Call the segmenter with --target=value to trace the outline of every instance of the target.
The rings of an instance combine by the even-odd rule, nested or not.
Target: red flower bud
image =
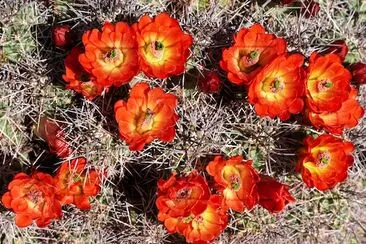
[[[219,91],[221,84],[221,80],[217,73],[213,71],[205,71],[202,75],[201,73],[198,79],[198,85],[200,90],[205,93],[216,93]]]
[[[72,152],[72,150],[65,138],[64,132],[63,132],[61,127],[57,124],[51,120],[46,117],[41,117],[40,121],[38,125],[34,127],[34,133],[41,138],[46,141],[49,147],[51,153],[55,154],[59,157],[61,158],[65,158],[69,156]]]
[[[261,180],[257,184],[259,196],[259,204],[270,212],[273,213],[278,213],[282,211],[289,203],[295,202],[295,198],[290,194],[288,190],[288,186],[277,181],[273,178],[265,175],[261,175]]]
[[[281,0],[281,3],[284,4],[289,4],[293,3],[293,0]]]
[[[315,16],[319,12],[320,8],[320,7],[319,3],[318,3],[313,0],[307,0],[302,3],[301,13],[307,18],[309,18]]]
[[[327,49],[320,54],[326,55],[325,54],[333,53],[337,55],[341,58],[342,62],[343,62],[348,52],[348,47],[345,42],[346,41],[341,40],[337,40],[329,44]]]
[[[52,35],[53,41],[55,46],[62,48],[69,46],[72,42],[72,38],[70,26],[66,25],[61,25],[54,27],[52,30]]]
[[[350,67],[350,68],[352,75],[353,78],[351,78],[359,84],[366,84],[366,64],[361,62],[359,62],[354,64]]]

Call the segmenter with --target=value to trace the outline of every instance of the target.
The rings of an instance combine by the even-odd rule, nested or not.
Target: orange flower
[[[178,75],[184,72],[185,63],[190,53],[189,49],[193,41],[191,36],[183,32],[177,20],[174,19],[166,13],[161,13],[153,18],[146,15],[141,18],[138,23],[133,24],[133,28],[136,33],[139,55],[141,59],[140,67],[145,74],[150,77],[154,77],[163,79],[174,75]]]
[[[215,182],[223,189],[219,189],[222,193],[224,197],[224,203],[227,207],[239,212],[243,212],[246,207],[249,210],[253,208],[258,202],[257,182],[259,182],[259,176],[252,166],[252,162],[249,160],[244,162],[241,156],[232,157],[225,161],[222,156],[217,156],[214,160],[209,163],[206,169],[209,174],[214,177]]]
[[[50,224],[52,220],[61,218],[62,213],[60,204],[55,197],[54,179],[49,174],[38,172],[30,176],[23,173],[18,173],[13,179],[8,186],[8,190],[2,197],[2,201],[5,207],[12,210],[16,215],[15,222],[18,227],[25,227],[31,225],[34,219],[38,227],[45,227]]]
[[[67,204],[74,204],[78,208],[82,210],[88,210],[91,208],[89,200],[89,196],[95,196],[99,193],[100,189],[101,178],[101,174],[94,170],[86,170],[86,164],[87,162],[85,158],[76,158],[69,162],[65,162],[61,165],[56,174],[55,179],[55,185],[57,189],[57,194],[60,201],[62,205]]]
[[[288,120],[291,114],[297,114],[301,112],[304,106],[303,98],[304,92],[304,72],[302,68],[303,62],[304,60],[302,55],[298,54],[294,54],[292,55],[283,55],[275,59],[256,76],[249,88],[248,98],[250,103],[254,104],[256,113],[261,116],[269,116],[271,119],[277,116],[282,120]]]
[[[351,75],[349,71],[344,68],[338,55],[334,54],[329,54],[322,56],[314,52],[310,57],[307,77],[306,82],[306,93],[307,103],[312,112],[320,113],[323,112],[334,112],[340,109],[344,101],[348,99],[349,93],[351,89],[350,85]]]
[[[79,62],[78,58],[83,52],[82,48],[78,47],[74,47],[71,51],[71,53],[66,57],[65,62],[65,73],[62,78],[68,83],[66,87],[68,89],[72,89],[86,97],[86,98],[91,100],[100,95],[103,91],[104,87],[98,83],[93,75],[86,72]]]
[[[59,157],[61,158],[65,158],[69,156],[72,152],[72,150],[69,145],[65,139],[65,137],[64,133],[58,124],[57,124],[46,117],[41,117],[40,120],[39,124],[37,126],[34,131],[36,135],[37,135],[41,138],[47,142],[48,146],[49,146],[50,152],[55,154]]]
[[[193,172],[186,177],[181,177],[177,178],[175,173],[167,180],[160,179],[158,183],[158,197],[156,201],[156,205],[159,211],[158,219],[164,223],[169,232],[173,233],[177,232],[177,218],[190,216],[191,214],[198,215],[206,209],[208,201],[210,197],[210,192],[207,184],[204,178],[195,172]]]
[[[130,81],[139,71],[139,60],[137,52],[137,44],[135,35],[132,29],[125,22],[119,22],[115,24],[105,23],[101,31],[94,29],[85,32],[82,37],[82,41],[85,47],[85,53],[79,56],[79,60],[85,70],[97,77],[97,82],[106,87],[113,86],[120,86]]]
[[[161,88],[156,88],[150,89],[149,85],[145,83],[139,83],[134,86],[130,92],[130,96],[127,102],[120,100],[115,103],[115,114],[118,125],[121,138],[124,139],[129,146],[130,150],[142,150],[144,146],[155,139],[159,139],[165,142],[169,142],[173,140],[175,135],[175,124],[178,119],[178,116],[174,110],[177,105],[177,97],[174,95],[165,93]]]
[[[347,170],[353,163],[353,158],[351,154],[354,149],[353,143],[345,142],[337,138],[330,135],[321,135],[315,139],[310,136],[306,137],[304,141],[304,147],[299,151],[298,160],[296,167],[296,171],[301,172],[303,180],[308,187],[315,187],[319,190],[325,190],[333,188],[338,182],[344,181],[347,177]]]
[[[270,212],[273,213],[278,213],[282,211],[286,206],[286,205],[290,203],[295,202],[295,198],[290,194],[288,190],[288,186],[281,183],[277,181],[273,178],[265,175],[260,175],[261,180],[257,183],[259,196],[259,204]]]
[[[237,85],[249,85],[256,74],[266,65],[278,56],[285,54],[287,45],[285,40],[281,38],[277,38],[275,35],[266,33],[264,27],[259,24],[255,24],[248,28],[244,28],[240,30],[236,36],[234,36],[234,45],[231,47],[223,51],[223,56],[220,65],[222,69],[228,72],[228,79],[233,83]]]
[[[352,88],[348,98],[345,102],[343,102],[341,107],[338,111],[329,113],[326,112],[322,113],[315,113],[311,111],[307,111],[308,117],[311,122],[317,129],[324,128],[328,132],[339,135],[343,133],[344,128],[353,128],[358,124],[358,120],[362,117],[364,113],[364,109],[360,105],[356,99],[358,92],[356,88]]]
[[[217,195],[212,195],[208,202],[207,208],[201,213],[197,215],[192,214],[189,216],[182,218],[182,217],[174,219],[173,223],[177,225],[178,233],[184,235],[187,243],[205,243],[209,242],[213,240],[221,234],[226,227],[228,222],[228,216],[226,212],[226,209],[222,208],[222,197]]]

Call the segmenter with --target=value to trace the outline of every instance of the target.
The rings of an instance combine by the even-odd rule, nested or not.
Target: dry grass
[[[116,124],[113,117],[113,105],[116,100],[127,97],[128,87],[117,88],[90,102],[65,89],[61,77],[66,51],[52,47],[49,31],[54,24],[69,23],[79,36],[88,28],[96,27],[105,21],[135,21],[144,13],[154,14],[164,11],[171,13],[194,38],[195,44],[189,66],[203,71],[207,67],[217,70],[221,49],[231,44],[231,35],[240,28],[258,22],[264,24],[268,30],[288,40],[290,51],[299,51],[307,55],[316,50],[322,49],[333,40],[345,39],[350,48],[349,61],[366,60],[365,40],[366,24],[361,12],[347,0],[321,1],[321,10],[317,17],[305,19],[296,8],[287,8],[276,6],[269,1],[231,0],[209,1],[205,9],[189,0],[81,0],[77,1],[51,0],[48,7],[44,1],[29,1],[25,16],[19,14],[25,6],[22,0],[0,0],[1,41],[3,57],[0,74],[0,194],[4,191],[13,174],[20,170],[28,172],[35,168],[50,172],[54,171],[59,161],[49,153],[45,144],[33,135],[32,127],[42,115],[48,115],[63,126],[68,139],[76,150],[75,156],[86,156],[92,165],[108,172],[108,179],[104,180],[101,194],[94,199],[91,212],[82,212],[72,207],[63,208],[63,220],[54,223],[44,230],[34,226],[24,229],[17,228],[13,222],[13,214],[0,207],[0,243],[55,243],[184,243],[183,239],[177,236],[169,236],[164,228],[156,219],[155,196],[157,178],[169,175],[172,170],[187,171],[201,166],[212,156],[224,153],[230,155],[240,154],[253,159],[258,170],[273,175],[291,186],[291,191],[298,200],[283,213],[275,216],[260,208],[244,214],[232,214],[230,225],[226,232],[218,239],[220,243],[295,243],[364,243],[366,239],[366,171],[366,118],[358,126],[343,136],[356,144],[355,161],[347,181],[335,189],[324,193],[307,189],[293,170],[296,157],[295,153],[306,133],[315,133],[310,127],[301,125],[299,117],[287,122],[258,118],[249,104],[245,100],[246,94],[226,82],[220,95],[210,96],[189,88],[194,88],[195,74],[189,72],[175,79],[157,80],[148,79],[140,74],[134,81],[147,80],[152,86],[161,86],[179,97],[178,112],[181,118],[177,126],[177,136],[172,144],[154,142],[139,153],[130,152],[124,143],[118,139]],[[366,107],[366,87],[360,87],[360,99],[362,106]]]

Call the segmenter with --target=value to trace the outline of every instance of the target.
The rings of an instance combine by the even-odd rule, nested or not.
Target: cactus
[[[352,7],[358,15],[359,21],[362,22],[366,22],[366,2],[363,0],[351,0],[350,3]]]
[[[207,9],[210,5],[210,0],[192,0],[191,3],[191,7],[192,7],[198,11],[202,11]]]
[[[19,160],[25,163],[29,163],[29,159],[27,153],[20,152],[20,150],[23,144],[24,144],[25,138],[21,131],[20,130],[12,120],[7,116],[5,111],[7,106],[6,102],[0,102],[0,144],[3,148],[4,145],[7,148],[12,148],[16,147],[16,151],[15,153],[19,155]]]
[[[14,62],[17,62],[25,56],[29,55],[36,50],[36,43],[32,35],[32,31],[31,29],[34,25],[39,24],[40,18],[37,18],[36,9],[37,4],[33,3],[29,3],[22,6],[19,10],[13,17],[12,21],[7,25],[3,25],[3,35],[2,54],[4,59]]]
[[[69,0],[49,0],[51,7],[52,8],[54,13],[57,15],[65,17],[69,16],[67,14],[67,13],[69,10],[69,4],[72,2]]]
[[[141,4],[151,4],[155,5],[159,4],[159,1],[155,0],[139,0],[137,1]]]
[[[71,101],[72,94],[69,90],[61,89],[63,88],[50,84],[44,86],[40,92],[40,97],[44,102],[45,110],[49,113],[54,113],[55,109],[58,108],[66,108],[67,106],[71,104],[72,100]]]

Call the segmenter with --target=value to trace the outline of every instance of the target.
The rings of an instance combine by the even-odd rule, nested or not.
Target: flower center
[[[84,176],[83,178],[80,174],[74,173],[76,174],[73,174],[72,178],[73,182],[71,183],[76,183],[80,182],[84,180]]]
[[[240,177],[238,175],[234,174],[235,175],[231,175],[229,181],[230,181],[230,185],[231,189],[235,191],[239,190],[239,189],[241,185],[240,181]]]
[[[182,217],[182,222],[185,223],[189,223],[195,218],[191,215],[183,218]]]
[[[318,81],[318,91],[320,92],[324,92],[330,89],[333,85],[334,84],[330,81],[326,79],[324,80],[322,80]]]
[[[154,113],[148,108],[145,113],[144,111],[141,116],[138,118],[137,123],[137,128],[136,128],[139,133],[143,133],[152,129],[153,124],[154,120]]]
[[[326,152],[323,152],[318,155],[317,160],[317,166],[321,168],[324,168],[328,166],[330,159],[330,154],[327,150]]]
[[[184,189],[180,189],[176,194],[176,199],[185,199],[190,197],[192,192],[192,190],[187,188],[182,188]]]
[[[89,82],[85,82],[81,84],[81,88],[89,94],[91,95],[96,94],[97,90],[96,86],[93,83]]]
[[[153,56],[159,59],[163,57],[164,51],[164,47],[163,43],[158,41],[155,41],[150,44],[150,49]]]
[[[240,63],[239,65],[241,69],[242,70],[246,70],[254,67],[250,67],[253,66],[258,63],[260,54],[258,50],[254,50],[247,54],[242,56],[240,59]]]
[[[274,93],[279,93],[282,89],[283,91],[284,85],[284,83],[280,81],[280,80],[276,78],[276,79],[273,80],[271,86],[271,91]]]
[[[36,205],[40,202],[42,197],[43,197],[42,192],[39,191],[35,189],[30,189],[28,193],[27,192],[26,196],[32,203]]]
[[[110,50],[103,55],[104,61],[107,63],[112,63],[116,65],[120,65],[123,61],[124,56],[121,50],[116,48],[114,48]]]
[[[204,220],[202,216],[198,215],[200,216],[196,216],[194,220],[199,224],[203,223],[203,219]]]
[[[82,82],[88,82],[90,79],[88,74],[84,72],[79,76],[79,80]]]

